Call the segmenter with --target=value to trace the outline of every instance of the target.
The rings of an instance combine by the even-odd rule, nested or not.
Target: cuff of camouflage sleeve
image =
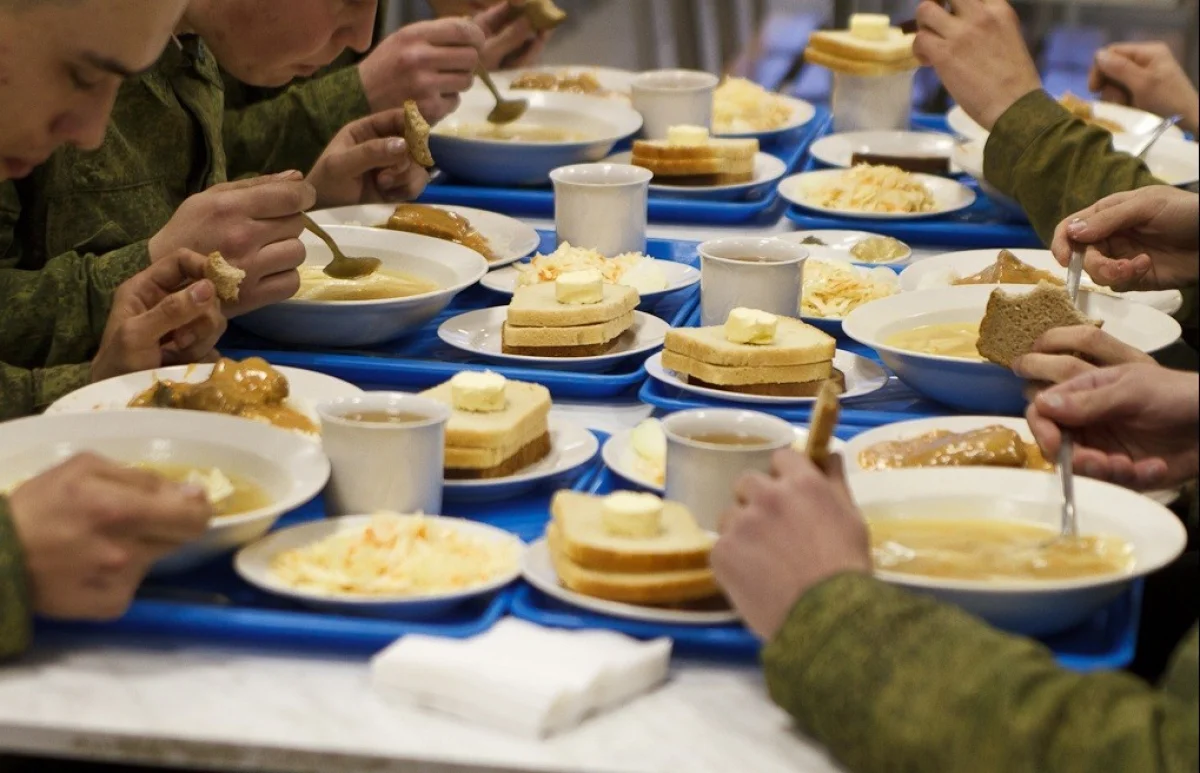
[[[92,290],[91,306],[92,312],[90,322],[94,341],[98,341],[102,338],[112,306],[116,289],[122,284],[150,266],[149,239],[95,257],[90,263],[88,269],[91,275],[89,285]]]
[[[91,362],[77,364],[65,365],[33,370],[34,410],[41,411],[59,399],[91,383]]]
[[[318,78],[298,87],[308,90],[316,108],[314,115],[321,123],[318,127],[326,145],[344,127],[351,122],[370,115],[372,111],[357,66],[348,66]]]
[[[1048,94],[1039,88],[1016,101],[996,122],[986,143],[984,154],[984,177],[1006,195],[1013,195],[1022,157],[1030,147],[1049,129],[1057,124],[1071,119],[1070,113]]]
[[[0,659],[10,658],[20,654],[29,648],[32,637],[32,615],[23,556],[7,500],[0,496]]]

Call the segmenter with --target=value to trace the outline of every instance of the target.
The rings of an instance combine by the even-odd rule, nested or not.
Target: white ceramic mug
[[[687,506],[701,528],[718,532],[720,516],[735,502],[734,486],[742,474],[748,471],[770,472],[773,452],[792,446],[795,441],[795,430],[789,423],[770,415],[747,410],[725,409],[693,409],[669,415],[662,423],[667,440],[665,495],[667,499]],[[695,438],[713,434],[728,434],[761,439],[761,443],[754,445],[730,445],[701,442]]]
[[[835,131],[840,132],[873,131],[906,131],[910,129],[915,73],[915,69],[879,76],[861,76],[834,72],[831,102]]]
[[[630,252],[644,252],[646,248],[648,193],[652,173],[647,169],[626,164],[595,163],[561,167],[552,171],[550,175],[554,189],[555,223],[558,245],[567,242],[574,246],[593,249],[608,257]]]
[[[693,125],[711,129],[714,92],[719,83],[717,76],[707,72],[688,70],[659,70],[641,73],[631,83],[632,105],[643,116],[643,136],[648,139],[666,139],[670,127],[680,125]]]
[[[802,288],[804,264],[809,252],[798,243],[775,238],[734,237],[704,242],[699,247],[701,262],[701,314],[703,326],[723,325],[732,308],[742,307],[755,309],[782,316],[797,317]]]
[[[332,516],[390,511],[405,514],[421,512],[430,515],[441,514],[444,472],[445,426],[451,414],[449,406],[426,398],[402,393],[376,392],[322,403],[316,407],[322,423],[322,443],[331,463],[332,471],[326,494],[327,513]],[[348,415],[369,412],[420,415],[421,419],[403,423],[366,422],[347,419]]]

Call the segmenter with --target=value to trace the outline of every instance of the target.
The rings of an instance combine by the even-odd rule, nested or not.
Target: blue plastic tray
[[[673,639],[678,653],[728,659],[751,659],[757,657],[760,645],[756,637],[741,625],[703,626],[679,626],[627,620],[582,610],[559,602],[522,582],[513,596],[511,610],[513,616],[546,626],[570,629],[600,629],[618,631],[638,638],[647,639],[664,636]],[[1131,662],[1135,653],[1141,608],[1142,581],[1132,584],[1130,590],[1094,616],[1091,620],[1075,629],[1043,640],[1063,667],[1078,671],[1113,670],[1122,668]],[[604,467],[591,481],[581,481],[580,490],[603,495],[623,486],[620,479]]]
[[[592,399],[609,398],[633,393],[645,378],[644,355],[620,360],[611,370],[600,373],[572,371],[568,361],[559,369],[539,369],[494,364],[444,344],[436,335],[439,324],[466,311],[507,304],[509,298],[477,285],[458,295],[436,319],[410,335],[368,350],[302,350],[265,340],[232,326],[220,345],[224,355],[238,359],[258,355],[277,365],[319,371],[369,389],[418,389],[434,386],[467,369],[491,369],[513,379],[544,384],[556,398]],[[699,301],[698,285],[669,295],[641,308],[677,326],[694,313]],[[646,252],[652,257],[700,266],[696,242],[649,239]],[[542,240],[539,250],[546,253],[556,248],[553,232],[539,232]]]
[[[1022,248],[1043,248],[1043,244],[1026,220],[1016,218],[995,205],[980,189],[972,178],[959,179],[976,193],[976,202],[966,210],[943,217],[908,221],[868,220],[857,218],[820,215],[793,206],[788,208],[786,216],[804,230],[834,229],[867,230],[884,234],[919,245],[941,245],[966,249],[995,247]],[[944,115],[916,114],[912,122],[914,129],[951,133]],[[802,171],[810,171],[822,168],[821,164],[810,157]]]
[[[770,193],[759,199],[732,202],[679,199],[650,195],[648,217],[653,222],[717,225],[770,225],[778,222],[787,206],[773,186]],[[511,188],[492,188],[467,184],[440,178],[428,185],[419,200],[424,202],[468,206],[519,216],[552,217],[554,213],[553,193],[551,187]],[[762,150],[778,157],[785,162],[789,173],[799,168],[812,142],[826,132],[832,119],[827,110],[818,108],[816,115],[809,123],[782,137],[775,143],[763,145]]]
[[[39,623],[38,633],[72,637],[101,635],[137,639],[155,637],[180,642],[195,642],[369,655],[412,633],[464,639],[485,631],[509,611],[513,587],[478,602],[465,605],[451,615],[428,621],[410,622],[356,617],[319,612],[261,591],[243,582],[236,574],[228,556],[187,574],[149,580],[126,615],[115,623],[97,624]],[[512,532],[528,542],[544,533],[552,489],[542,488],[520,498],[483,503],[447,503],[446,513],[488,523]],[[276,529],[325,517],[323,501],[319,498],[280,519]],[[575,478],[575,486],[590,486],[602,465],[598,456]],[[608,436],[596,433],[602,443]]]

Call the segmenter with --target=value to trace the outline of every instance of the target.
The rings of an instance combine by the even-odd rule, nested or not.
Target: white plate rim
[[[681,283],[670,285],[665,289],[639,295],[642,301],[652,300],[693,287],[700,282],[700,270],[687,264],[676,261],[659,259],[647,256],[648,260],[680,267],[680,272],[684,277]],[[516,283],[516,278],[520,269],[514,263],[501,270],[489,273],[481,279],[480,284],[491,291],[510,296],[514,294]],[[513,277],[511,284],[507,281],[509,276]]]
[[[847,171],[843,169],[826,169],[815,171],[803,172],[789,176],[780,181],[778,189],[780,196],[792,204],[802,209],[824,215],[856,220],[899,221],[923,220],[950,215],[968,208],[976,202],[977,196],[975,192],[957,180],[932,175],[918,174],[913,176],[928,186],[937,200],[937,188],[955,192],[962,198],[958,203],[929,212],[915,213],[876,213],[838,210],[818,206],[807,201],[800,194],[799,188],[807,181],[843,174]]]
[[[594,433],[584,426],[552,413],[548,419],[548,427],[552,442],[551,454],[555,454],[554,466],[548,469],[529,471],[547,462],[545,458],[511,475],[498,478],[478,479],[444,479],[443,488],[451,492],[517,485],[545,480],[575,471],[591,462],[600,450],[600,444]],[[577,445],[580,449],[567,459],[558,454],[558,443],[554,442],[558,435],[564,436],[560,442]]]
[[[775,97],[788,104],[792,110],[792,114],[787,123],[774,129],[746,132],[713,132],[714,137],[724,139],[757,139],[761,142],[768,142],[808,125],[816,116],[816,107],[805,100],[787,95],[779,94],[774,94]]]
[[[849,167],[849,157],[843,160],[840,153],[834,153],[830,150],[840,143],[853,142],[852,138],[873,135],[893,135],[898,138],[925,137],[933,137],[941,139],[948,143],[951,154],[947,156],[950,166],[950,174],[959,174],[964,171],[954,160],[952,152],[957,143],[952,135],[944,132],[911,130],[894,131],[880,130],[871,131],[835,132],[820,138],[811,145],[809,153],[814,159],[830,167],[844,169]]]

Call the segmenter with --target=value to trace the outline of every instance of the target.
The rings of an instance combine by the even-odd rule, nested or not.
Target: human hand
[[[544,50],[549,34],[538,33],[532,26],[523,10],[510,4],[507,0],[502,0],[473,17],[486,35],[486,41],[481,51],[481,65],[489,71],[525,67],[536,63]]]
[[[375,114],[348,124],[336,136],[317,161],[307,178],[317,192],[317,206],[324,207],[414,199],[422,192],[429,179],[427,171],[412,160],[403,137],[405,124],[404,109],[397,109]]]
[[[1037,68],[1025,43],[1017,14],[1005,0],[952,0],[953,13],[945,9],[942,3],[924,0],[917,9],[918,32],[914,44],[914,53],[921,63],[933,67],[949,93],[965,112],[989,132],[998,119],[1019,99],[1042,86]]]
[[[92,454],[82,454],[20,485],[10,497],[11,514],[22,550],[34,612],[51,619],[110,620],[125,613],[143,577],[156,561],[204,534],[213,511],[200,487],[174,484],[151,472],[122,467]]]
[[[213,284],[204,278],[205,256],[181,249],[173,255],[159,260],[118,287],[98,351],[91,364],[91,377],[94,382],[121,375],[170,365],[203,361],[215,357],[214,347],[227,326]]]
[[[1011,366],[1014,373],[1030,383],[1025,392],[1031,401],[1043,388],[1068,381],[1084,373],[1101,368],[1137,363],[1154,364],[1154,358],[1090,324],[1050,329],[1036,341],[1030,353],[1016,359]]]
[[[1200,97],[1188,76],[1168,46],[1161,42],[1133,42],[1110,45],[1097,52],[1089,76],[1089,89],[1099,94],[1103,101],[1129,105],[1165,117],[1179,114],[1183,119],[1181,125],[1190,132],[1200,131]]]
[[[832,456],[826,472],[818,468],[807,456],[788,449],[774,454],[772,475],[749,472],[736,483],[737,504],[723,514],[720,537],[711,555],[711,565],[721,587],[750,629],[767,642],[777,634],[799,597],[822,581],[843,572],[870,572],[872,567],[867,528],[847,489],[840,457]]]
[[[1168,186],[1151,186],[1110,196],[1064,220],[1056,229],[1051,246],[1055,258],[1064,266],[1069,264],[1073,243],[1085,247],[1084,269],[1096,283],[1119,291],[1172,289],[1195,283],[1200,275],[1200,238],[1197,231],[1197,219],[1200,214],[1197,195]]]
[[[313,207],[317,194],[300,172],[292,171],[277,175],[221,184],[186,199],[168,223],[150,240],[149,249],[152,262],[185,248],[206,255],[218,251],[234,266],[247,272],[240,288],[238,303],[225,308],[226,315],[233,316],[291,298],[299,288],[298,268],[305,260],[305,249],[299,238],[304,228],[302,213]]]
[[[474,20],[463,18],[446,18],[404,26],[384,39],[359,65],[359,72],[372,111],[377,112],[402,107],[406,99],[415,101],[426,120],[435,123],[454,111],[459,103],[459,94],[471,88],[475,69],[480,62],[480,53],[486,42],[485,33]]]
[[[1083,475],[1142,490],[1158,489],[1182,484],[1198,475],[1197,431],[1200,427],[1200,375],[1170,370],[1154,364],[1132,364],[1086,372],[1041,393],[1026,411],[1031,431],[1048,459],[1058,455],[1064,430],[1074,438],[1074,470]]]

